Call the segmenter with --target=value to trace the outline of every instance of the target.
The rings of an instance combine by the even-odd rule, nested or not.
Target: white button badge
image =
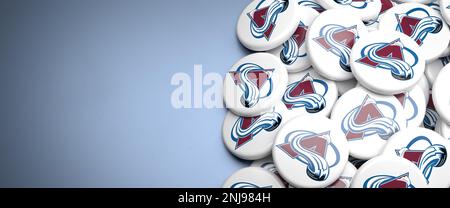
[[[270,111],[281,98],[286,88],[288,79],[286,68],[284,66],[278,58],[268,53],[256,53],[247,56],[238,61],[231,69],[225,78],[224,85],[224,101],[227,108],[234,113],[240,116],[250,117],[257,116],[265,112]]]
[[[290,185],[300,188],[312,188],[327,187],[337,180],[343,171],[348,160],[348,148],[345,136],[339,129],[336,123],[325,117],[308,115],[294,118],[284,125],[277,135],[273,149],[272,155],[276,166],[280,174]]]
[[[427,183],[430,188],[446,188],[450,187],[450,165],[450,161],[447,161],[447,153],[450,147],[450,142],[435,132],[424,128],[409,128],[399,132],[391,137],[386,146],[383,153],[385,155],[389,155],[398,156],[406,159],[416,165],[426,179]]]
[[[273,49],[279,46],[288,39],[295,31],[299,23],[297,17],[299,8],[296,0],[253,0],[242,13],[239,18],[237,26],[237,34],[238,38],[243,45],[249,49],[255,51],[264,51]]]

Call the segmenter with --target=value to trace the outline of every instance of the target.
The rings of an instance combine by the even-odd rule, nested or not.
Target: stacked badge
[[[447,151],[450,146],[450,79],[450,29],[450,0],[435,2],[428,0],[415,1],[367,0],[340,1],[330,0],[253,0],[241,14],[237,24],[237,36],[242,45],[254,52],[237,61],[225,75],[224,84],[224,101],[228,111],[223,123],[222,134],[225,147],[238,158],[253,161],[250,167],[239,170],[228,178],[222,186],[225,188],[403,188],[450,187],[450,165],[447,159]]]

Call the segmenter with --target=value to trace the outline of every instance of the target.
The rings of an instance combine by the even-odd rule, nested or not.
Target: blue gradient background
[[[232,172],[248,164],[235,158],[226,151],[221,139],[221,126],[225,113],[225,109],[192,109],[176,110],[171,107],[170,96],[175,87],[170,85],[171,76],[179,71],[193,74],[193,64],[202,64],[204,73],[213,72],[224,74],[232,64],[248,52],[241,47],[235,36],[235,24],[240,13],[249,0],[195,0],[189,1],[133,0],[0,0],[0,187],[219,187]]]

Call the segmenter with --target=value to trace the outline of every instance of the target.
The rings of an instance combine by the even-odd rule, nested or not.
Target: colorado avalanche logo
[[[395,107],[391,104],[387,102],[381,101],[376,101],[367,95],[362,104],[352,110],[346,115],[342,121],[341,128],[346,135],[347,140],[350,141],[360,140],[367,136],[375,135],[379,135],[382,139],[386,140],[394,134],[400,130],[398,123],[394,120],[396,116],[396,112]],[[385,109],[390,109],[390,117],[385,117],[378,107],[382,106],[384,110]]]
[[[300,22],[299,27],[298,25],[297,29],[292,37],[287,41],[283,44],[283,49],[280,53],[280,57],[283,63],[288,64],[286,65],[291,65],[296,62],[298,58],[307,56],[306,55],[306,49],[301,50],[305,42],[305,39],[308,28],[309,27],[305,26],[303,22]]]
[[[326,107],[326,102],[324,97],[328,90],[328,85],[323,81],[314,79],[308,74],[299,81],[288,85],[283,97],[283,101],[287,108],[290,110],[294,108],[304,108],[309,113],[316,113],[320,111]],[[314,85],[315,83],[320,85],[321,92],[315,89]]]
[[[361,51],[361,58],[355,62],[357,62],[375,68],[379,68],[391,71],[391,75],[395,78],[399,80],[408,80],[413,78],[414,74],[413,68],[418,62],[418,57],[416,53],[410,49],[406,47],[401,43],[400,39],[397,39],[392,42],[388,43],[375,43],[365,46]]]
[[[425,9],[421,8],[415,8],[403,14],[396,14],[397,21],[398,23],[397,27],[397,31],[399,31],[409,36],[413,39],[421,46],[429,33],[438,33],[442,29],[443,23],[442,19],[438,17],[430,15]]]
[[[424,127],[431,130],[435,130],[436,125],[439,118],[439,116],[435,109],[434,104],[432,99],[432,95],[430,94],[429,100],[427,105],[426,112],[423,122]]]
[[[369,0],[333,0],[338,4],[342,5],[346,5],[359,9],[363,9],[367,7]]]
[[[244,93],[241,98],[241,103],[246,107],[252,107],[258,103],[260,98],[264,98],[271,95],[273,86],[272,85],[272,79],[271,79],[274,69],[264,69],[260,66],[255,64],[249,63],[245,63],[238,67],[238,69],[234,72],[230,72],[230,74],[234,80],[235,84],[239,86]]]
[[[411,113],[410,111],[406,112],[408,117],[407,120],[407,124],[412,120],[417,117],[418,113],[418,108],[417,104],[411,96],[410,97],[408,92],[404,92],[406,93],[399,93],[401,94],[394,95],[400,102],[403,107],[403,109],[412,109]]]
[[[271,184],[270,186],[259,186],[255,184],[247,182],[238,182],[234,184],[229,188],[272,188]]]
[[[396,150],[397,155],[404,158],[409,160],[415,164],[420,169],[428,182],[431,175],[433,168],[437,168],[442,166],[446,161],[446,149],[443,145],[437,144],[432,144],[428,138],[423,136],[419,136],[412,140],[406,147]],[[420,143],[428,145],[426,148],[415,148],[413,147]]]
[[[267,41],[271,39],[270,38],[276,26],[276,22],[279,14],[285,11],[288,7],[288,1],[284,0],[261,0],[254,10],[247,14],[251,21],[250,27],[252,35],[256,38],[260,39],[264,37]]]
[[[255,136],[263,130],[270,132],[276,129],[280,125],[282,118],[280,114],[275,112],[270,112],[256,117],[242,117],[238,118],[232,128],[231,132],[231,136],[232,140],[236,143],[235,149],[239,149],[238,148],[252,140],[254,136]]]
[[[351,50],[356,40],[359,39],[358,33],[356,25],[348,27],[343,26],[334,24],[330,24],[324,26],[320,31],[320,36],[313,39],[326,50],[332,53],[340,58],[340,65],[342,69],[348,72],[351,72],[349,59]]]
[[[301,6],[309,7],[315,10],[320,13],[326,10],[319,4],[313,1],[306,0],[303,0],[298,2],[298,4]]]
[[[341,176],[338,180],[333,183],[332,185],[328,186],[328,188],[349,188],[351,184],[352,178],[353,177],[349,177]]]
[[[373,176],[368,179],[364,182],[363,188],[415,188],[411,181],[409,177],[409,173],[406,173],[399,176],[383,175],[379,175]]]
[[[337,165],[340,160],[340,155],[336,147],[331,141],[330,132],[326,132],[317,134],[313,132],[298,130],[300,131],[294,131],[288,134],[285,139],[285,143],[276,146],[293,159],[295,159],[307,166],[306,173],[312,179],[318,181],[323,181],[327,179],[331,168]],[[331,151],[331,154],[328,152]]]

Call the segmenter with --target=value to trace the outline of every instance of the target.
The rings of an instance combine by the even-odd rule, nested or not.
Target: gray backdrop
[[[193,64],[202,64],[204,73],[211,72],[225,73],[232,64],[248,52],[241,47],[235,36],[235,26],[238,16],[250,0],[170,0],[0,0],[0,187],[218,187],[233,172],[248,164],[236,159],[227,152],[221,140],[221,126],[225,113],[224,109],[196,109],[174,110],[170,102],[170,96],[175,87],[170,85],[171,76],[178,71],[193,74]]]

